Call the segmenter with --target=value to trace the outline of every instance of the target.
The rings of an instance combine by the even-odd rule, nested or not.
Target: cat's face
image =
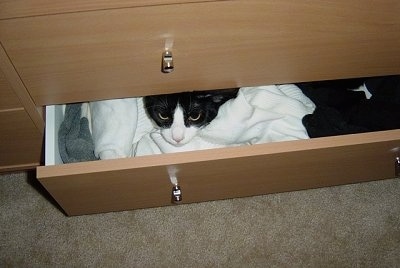
[[[173,145],[178,146],[186,144],[196,136],[200,128],[205,126],[213,120],[218,114],[219,107],[229,99],[236,97],[238,89],[230,89],[226,90],[189,92],[151,96],[145,97],[144,102],[145,108],[148,114],[155,123],[161,130],[161,134],[166,141]]]

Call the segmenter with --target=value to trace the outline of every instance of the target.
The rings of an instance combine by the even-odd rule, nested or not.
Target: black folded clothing
[[[316,104],[316,108],[313,114],[307,115],[303,118],[303,123],[306,128],[310,138],[317,137],[340,135],[365,132],[395,129],[400,128],[400,75],[393,76],[351,79],[329,81],[301,83],[297,84],[306,96],[307,96]],[[364,84],[372,96],[369,100],[365,95],[363,91],[353,91]]]

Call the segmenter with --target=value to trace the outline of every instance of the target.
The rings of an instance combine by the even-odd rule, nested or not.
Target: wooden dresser
[[[171,186],[167,169],[176,168],[183,195],[182,203],[187,203],[287,191],[395,177],[395,160],[400,154],[400,130],[387,131],[240,147],[61,165],[40,166],[44,128],[43,107],[48,105],[196,90],[214,89],[358,77],[400,74],[400,2],[396,0],[297,1],[283,0],[172,1],[140,0],[103,1],[83,0],[78,3],[55,0],[28,0],[6,1],[0,0],[0,143],[0,170],[7,171],[38,166],[37,177],[68,215],[75,215],[171,205]],[[172,52],[174,71],[169,73],[162,72],[162,56],[165,51]]]

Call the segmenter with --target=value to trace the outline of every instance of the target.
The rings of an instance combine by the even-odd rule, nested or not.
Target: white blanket
[[[302,119],[305,115],[313,112],[315,108],[314,104],[310,99],[306,97],[296,85],[290,84],[284,85],[277,85],[254,87],[245,87],[240,89],[236,98],[229,101],[221,106],[217,117],[208,125],[199,131],[199,135],[186,144],[178,147],[170,144],[162,138],[159,130],[151,127],[151,121],[142,110],[143,106],[142,99],[138,99],[138,106],[139,114],[138,121],[142,126],[146,126],[146,131],[140,130],[135,136],[133,156],[187,151],[253,144],[301,139],[305,139],[309,138],[306,130],[302,123]]]
[[[101,159],[107,159],[136,156],[206,149],[252,144],[302,139],[309,138],[306,130],[302,123],[303,116],[312,113],[315,108],[314,103],[302,93],[298,87],[292,84],[277,85],[254,87],[245,87],[240,89],[236,98],[230,100],[220,107],[217,117],[209,124],[200,130],[199,135],[186,144],[178,147],[170,144],[161,136],[159,129],[155,128],[145,111],[142,98],[132,98],[93,102],[89,104],[90,108],[86,115],[91,123],[91,130],[95,148],[95,155]]]

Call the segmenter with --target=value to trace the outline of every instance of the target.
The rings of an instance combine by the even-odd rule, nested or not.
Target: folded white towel
[[[296,85],[290,84],[284,85],[277,85],[254,87],[245,87],[240,89],[236,98],[229,101],[221,106],[217,117],[208,125],[201,130],[198,136],[185,145],[177,147],[170,144],[162,138],[160,131],[156,129],[148,130],[137,143],[134,144],[134,156],[163,153],[177,152],[251,144],[301,139],[305,139],[309,138],[306,130],[302,123],[302,119],[304,115],[312,113],[315,109],[315,105],[310,99],[306,97]],[[138,120],[142,120],[146,121],[146,126],[150,122],[148,118],[143,117]]]
[[[110,159],[128,157],[132,156],[132,145],[138,123],[138,107],[136,98],[128,98],[124,99],[116,99],[112,100],[91,102],[89,103],[90,109],[91,127],[92,136],[95,147],[95,156],[101,159]]]

